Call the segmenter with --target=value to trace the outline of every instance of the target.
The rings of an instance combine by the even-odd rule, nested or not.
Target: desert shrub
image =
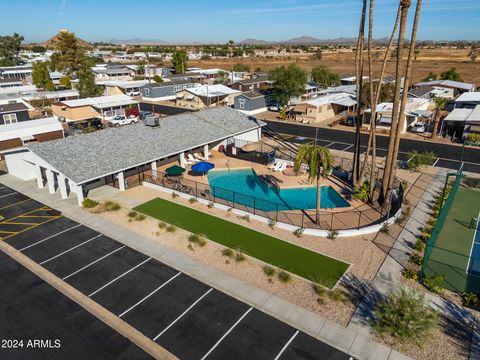
[[[413,150],[409,152],[408,151],[408,156],[409,160],[408,165],[409,169],[416,171],[417,170],[421,167],[424,166],[432,165],[435,161],[436,157],[434,152],[432,151],[428,152],[430,151],[418,152],[417,150]]]
[[[476,133],[468,133],[465,138],[466,138],[466,141],[475,144],[480,144],[480,134]]]
[[[142,221],[146,219],[146,216],[143,214],[139,214],[141,213],[137,214],[136,218],[134,219],[137,221]]]
[[[214,203],[213,202],[209,202],[207,205],[208,208],[211,209],[214,207]]]
[[[389,232],[389,229],[387,224],[383,224],[381,228],[380,227],[380,232],[386,234],[390,233]]]
[[[263,271],[265,275],[269,276],[273,276],[275,273],[275,268],[269,265],[264,265],[263,267]]]
[[[161,221],[158,223],[158,227],[161,229],[166,229],[164,228],[168,225],[167,224]]]
[[[194,197],[190,197],[188,201],[189,201],[190,204],[193,204],[198,202],[198,199]]]
[[[236,250],[234,256],[234,260],[237,262],[242,262],[246,260],[246,257],[244,253],[240,251]]]
[[[301,237],[303,236],[304,228],[298,228],[293,231],[293,235],[295,235],[297,237]]]
[[[402,274],[406,279],[410,279],[416,281],[418,281],[419,277],[418,272],[412,269],[405,269],[402,273]]]
[[[268,225],[272,230],[274,229],[276,225],[276,221],[272,219],[270,220],[269,221]]]
[[[170,233],[172,233],[176,232],[177,228],[176,227],[172,225],[167,225],[169,226],[166,226],[165,230]]]
[[[178,194],[174,192],[172,192],[171,197],[174,199],[180,196],[178,195],[180,194]]]
[[[338,289],[332,289],[328,294],[331,299],[337,302],[345,302],[346,300],[346,296],[344,292],[342,290]]]
[[[115,202],[110,201],[106,201],[104,205],[105,205],[105,209],[108,211],[117,211],[121,209],[121,205]]]
[[[423,261],[423,257],[417,253],[413,252],[415,253],[412,253],[409,259],[409,263],[410,262],[416,265],[421,266]]]
[[[477,294],[470,292],[463,292],[461,295],[463,304],[467,306],[477,306],[480,302],[480,301]]]
[[[132,219],[136,218],[137,214],[137,212],[132,210],[128,212],[127,216]]]
[[[233,208],[232,209],[231,207],[227,209],[227,216],[230,216],[231,212],[232,214]]]
[[[314,291],[318,296],[323,297],[327,294],[327,289],[324,287],[320,285],[316,285],[316,283],[313,287]]]
[[[370,190],[369,191],[369,186],[367,183],[363,183],[363,184],[359,186],[355,186],[354,189],[353,197],[364,202],[367,202],[369,198],[369,194]]]
[[[280,270],[277,275],[279,280],[283,283],[290,283],[292,281],[292,277],[291,276],[288,272],[281,270]]]
[[[197,245],[200,247],[202,247],[206,245],[206,241],[204,237],[198,234],[190,234],[188,238],[188,240],[189,242]]]
[[[402,288],[399,292],[393,292],[388,295],[386,299],[377,303],[375,308],[373,326],[375,331],[381,336],[386,336],[391,337],[397,341],[403,343],[414,343],[419,346],[425,343],[430,339],[430,335],[438,323],[438,314],[428,306],[423,295],[413,291],[408,291]]]
[[[227,257],[232,258],[234,254],[233,250],[229,248],[226,248],[222,250],[222,255]]]
[[[427,289],[436,294],[441,294],[443,290],[441,286],[441,284],[446,278],[446,276],[441,274],[436,274],[432,276],[425,276],[423,279],[423,283]]]
[[[463,181],[463,182],[467,187],[472,188],[476,188],[480,187],[480,179],[477,178],[465,177]]]
[[[250,218],[249,214],[245,214],[245,215],[239,217],[240,219],[246,221],[246,222],[250,222]]]
[[[327,235],[327,238],[331,240],[337,239],[336,238],[338,235],[338,231],[336,230],[330,230]]]
[[[87,198],[85,198],[82,202],[82,206],[85,208],[93,208],[97,206],[98,204],[98,202],[94,200]]]
[[[417,239],[416,244],[415,242],[414,248],[415,250],[421,253],[425,250],[425,242],[421,239]]]

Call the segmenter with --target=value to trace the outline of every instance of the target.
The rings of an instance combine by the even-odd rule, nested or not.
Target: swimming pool
[[[211,187],[211,191],[214,196],[229,201],[234,201],[237,203],[265,211],[304,209],[316,209],[316,187],[306,187],[283,189],[279,189],[264,182],[255,172],[251,167],[247,169],[227,170],[222,170],[210,171],[208,174],[208,180]],[[321,208],[330,208],[349,207],[348,202],[330,186],[325,186],[321,188]]]

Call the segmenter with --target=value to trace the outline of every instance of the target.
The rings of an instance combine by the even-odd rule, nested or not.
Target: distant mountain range
[[[303,45],[326,44],[336,44],[351,45],[356,43],[357,38],[346,38],[342,37],[333,39],[321,39],[309,36],[303,36],[281,41],[270,41],[254,39],[246,39],[239,42],[239,44],[246,45],[276,44],[293,45]],[[384,43],[388,42],[389,38],[381,38],[377,39],[373,39],[375,43]]]
[[[106,42],[118,45],[139,45],[137,44],[146,45],[164,45],[168,43],[162,40],[152,39],[132,38],[134,39],[111,39]]]

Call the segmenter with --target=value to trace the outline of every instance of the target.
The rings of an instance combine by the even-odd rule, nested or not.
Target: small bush
[[[420,167],[425,166],[431,165],[435,162],[436,156],[434,152],[432,151],[418,152],[417,150],[413,150],[409,152],[408,151],[408,156],[409,160],[408,165],[409,169],[413,170],[414,171],[418,170]]]
[[[166,229],[164,228],[168,225],[167,224],[161,221],[158,223],[158,227],[161,229]]]
[[[413,343],[420,346],[428,341],[432,332],[438,324],[438,315],[426,302],[424,296],[414,291],[408,291],[402,288],[399,292],[393,292],[388,295],[386,299],[377,303],[374,313],[373,328],[381,336],[391,337],[401,343]]]
[[[132,210],[128,212],[127,216],[132,219],[136,218],[137,214],[137,212]]]
[[[247,214],[245,215],[241,216],[238,218],[247,222],[250,222],[250,218],[249,214]]]
[[[111,201],[107,201],[106,203],[105,201],[105,209],[108,211],[117,211],[121,209],[121,208],[120,204]]]
[[[233,210],[231,207],[227,209],[227,216],[230,216]]]
[[[172,233],[176,232],[177,228],[176,227],[172,225],[167,225],[169,226],[166,226],[165,230],[170,233]]]
[[[292,280],[291,275],[288,273],[282,270],[278,272],[278,279],[283,283],[290,283]]]
[[[234,255],[234,260],[237,262],[242,262],[246,260],[246,257],[244,253],[240,251],[236,251]]]
[[[435,274],[437,275],[429,276],[425,276],[423,279],[423,283],[427,289],[436,294],[441,294],[443,291],[441,284],[446,278],[446,276],[441,274]]]
[[[276,272],[274,267],[268,265],[264,265],[263,267],[263,271],[265,275],[269,276],[273,276],[275,273]]]
[[[228,258],[232,258],[234,254],[233,250],[229,248],[226,248],[222,250],[222,255],[228,257]]]
[[[268,224],[269,226],[272,230],[274,229],[276,225],[276,221],[272,219],[271,219]]]
[[[416,244],[415,242],[414,248],[415,250],[421,253],[424,251],[426,246],[424,241],[421,239],[417,239]]]
[[[402,274],[406,279],[410,279],[416,281],[418,281],[419,277],[418,272],[412,269],[405,269],[402,273]]]
[[[189,242],[197,245],[200,247],[202,247],[206,245],[206,241],[204,237],[200,235],[196,234],[190,234],[188,238],[188,240]]]
[[[137,221],[142,221],[146,219],[146,216],[143,214],[137,214],[136,218],[134,219]]]
[[[328,233],[327,238],[331,240],[335,240],[338,235],[338,231],[336,230],[330,230]]]
[[[194,197],[190,197],[188,201],[189,201],[190,204],[193,204],[198,202],[198,199]]]
[[[304,228],[298,228],[293,231],[293,235],[295,235],[295,236],[300,238],[301,237],[303,236]]]
[[[389,234],[389,228],[387,224],[383,224],[381,228],[380,227],[380,232],[385,234]]]
[[[82,201],[82,206],[85,208],[93,208],[97,206],[98,204],[98,202],[94,200],[87,198]]]
[[[174,199],[180,196],[178,195],[180,194],[178,194],[174,192],[172,192],[171,197]]]
[[[213,202],[209,202],[207,205],[208,208],[211,209],[214,207],[214,203]]]
[[[345,302],[346,300],[346,296],[344,292],[342,290],[338,289],[335,289],[329,292],[329,297],[333,300],[337,302]]]
[[[370,189],[368,183],[365,183],[359,186],[355,186],[354,189],[353,197],[364,202],[367,202],[369,198]]]
[[[314,285],[313,288],[315,292],[318,296],[323,297],[327,294],[327,289],[325,287],[318,285]]]
[[[461,294],[463,303],[466,306],[477,306],[480,302],[479,298],[478,298],[477,294],[469,292],[470,293],[464,292]]]
[[[477,178],[465,177],[463,181],[466,186],[470,188],[479,188],[480,186],[480,179]]]
[[[421,266],[423,262],[423,257],[417,253],[413,252],[415,253],[412,253],[409,259],[409,262],[419,266]]]

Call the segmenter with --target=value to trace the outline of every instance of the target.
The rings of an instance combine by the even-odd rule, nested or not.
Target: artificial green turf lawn
[[[480,209],[480,192],[470,189],[460,187],[450,208],[444,224],[426,265],[429,275],[434,273],[441,274],[446,276],[445,282],[447,287],[453,290],[460,291],[466,291],[474,287],[480,289],[480,284],[479,279],[468,278],[467,267],[474,235],[474,229],[469,228],[470,219],[477,217]]]
[[[264,234],[239,225],[172,202],[156,198],[133,209],[137,211],[179,227],[196,234],[202,234],[211,240],[231,248],[238,249],[255,258],[331,288],[348,268],[348,264]]]

